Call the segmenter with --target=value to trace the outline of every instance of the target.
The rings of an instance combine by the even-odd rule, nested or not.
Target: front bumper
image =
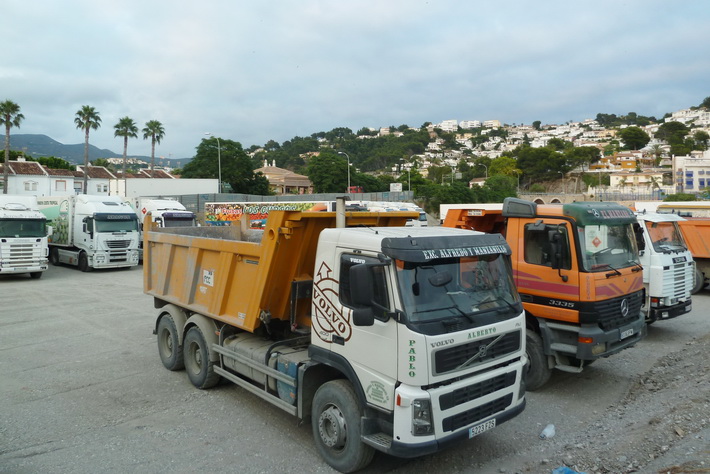
[[[690,312],[692,308],[691,299],[669,307],[655,308],[650,308],[646,318],[646,322],[654,322],[660,320],[671,319]]]

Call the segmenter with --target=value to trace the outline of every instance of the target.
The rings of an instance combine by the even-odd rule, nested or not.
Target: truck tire
[[[78,263],[78,267],[80,271],[85,272],[89,272],[93,269],[89,266],[88,262],[88,258],[86,254],[87,253],[82,252],[79,257]]]
[[[179,335],[173,318],[170,314],[166,314],[161,317],[157,327],[157,344],[160,358],[163,364],[168,370],[175,371],[184,369],[183,347],[179,341]]]
[[[344,473],[356,471],[365,467],[370,463],[374,455],[374,449],[361,441],[361,422],[362,410],[350,383],[345,380],[340,379],[327,382],[316,391],[312,406],[312,427],[316,448],[323,459],[333,468]]]
[[[58,255],[58,251],[57,248],[53,247],[49,249],[49,261],[53,266],[57,266],[60,264]]]
[[[696,268],[695,272],[694,285],[691,291],[691,294],[695,294],[699,292],[704,288],[705,284],[705,277],[703,273],[700,269]]]
[[[552,369],[549,368],[547,355],[545,355],[543,343],[541,337],[533,331],[528,329],[526,335],[526,353],[528,361],[524,369],[524,374],[526,385],[526,390],[534,391],[545,385],[551,376]]]
[[[209,348],[202,332],[197,326],[193,326],[188,331],[185,337],[183,349],[184,364],[188,377],[195,387],[202,389],[207,389],[216,385],[220,380],[220,376],[214,370],[213,364],[210,360]]]
[[[32,272],[31,271],[30,276],[32,279],[37,279],[41,278],[43,272]]]

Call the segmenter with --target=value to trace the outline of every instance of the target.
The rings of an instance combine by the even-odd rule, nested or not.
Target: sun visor
[[[444,258],[469,257],[498,254],[511,255],[511,249],[501,234],[473,234],[469,236],[463,235],[449,236],[384,238],[382,244],[382,250],[384,254],[392,258],[412,262],[424,262]]]

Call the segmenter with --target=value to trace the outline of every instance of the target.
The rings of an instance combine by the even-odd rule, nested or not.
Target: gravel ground
[[[51,267],[39,281],[25,276],[0,277],[0,472],[23,473],[128,473],[222,472],[271,473],[333,472],[316,453],[309,424],[303,423],[228,382],[206,391],[195,390],[183,372],[167,372],[159,361],[153,332],[154,316],[151,299],[142,292],[142,269],[82,273],[70,267]],[[692,313],[650,326],[647,337],[634,347],[606,359],[599,360],[580,374],[555,372],[546,387],[527,394],[527,407],[521,415],[482,435],[433,455],[406,460],[378,454],[364,473],[521,473],[548,474],[563,466],[584,473],[710,473],[710,289],[694,296]],[[543,441],[537,436],[548,423],[556,425],[556,436]]]

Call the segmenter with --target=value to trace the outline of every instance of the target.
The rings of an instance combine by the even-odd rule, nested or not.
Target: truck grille
[[[615,298],[600,302],[595,305],[598,314],[597,315],[599,327],[605,331],[616,329],[630,324],[638,320],[642,303],[642,292],[640,291],[631,295]],[[628,311],[626,316],[622,315],[621,309],[622,307],[622,302],[626,297],[628,300]]]
[[[109,249],[125,249],[129,247],[131,241],[129,240],[114,240],[110,241],[106,241],[106,244]]]
[[[664,290],[661,294],[668,295],[672,295],[673,298],[683,298],[689,293],[692,282],[690,279],[686,279],[686,271],[688,266],[687,262],[673,264],[669,270],[663,272],[663,284]]]
[[[500,336],[498,335],[438,351],[434,356],[434,374],[439,375],[459,369],[459,367],[477,355],[474,361],[469,364],[467,368],[474,367],[481,364],[504,356],[517,351],[520,349],[521,338],[520,331],[515,331],[504,335],[503,337],[492,345],[490,344]]]
[[[9,261],[11,267],[21,267],[25,266],[36,265],[41,257],[41,247],[36,243],[12,243],[8,244],[3,242],[2,244],[0,254],[5,256],[5,260]]]
[[[442,430],[451,432],[480,420],[484,419],[504,410],[512,403],[513,394],[509,394],[505,396],[462,413],[458,413],[442,420]]]
[[[474,385],[465,387],[443,395],[439,399],[439,403],[442,411],[482,397],[489,394],[513,385],[516,379],[516,373],[515,371],[499,375],[493,378]]]

